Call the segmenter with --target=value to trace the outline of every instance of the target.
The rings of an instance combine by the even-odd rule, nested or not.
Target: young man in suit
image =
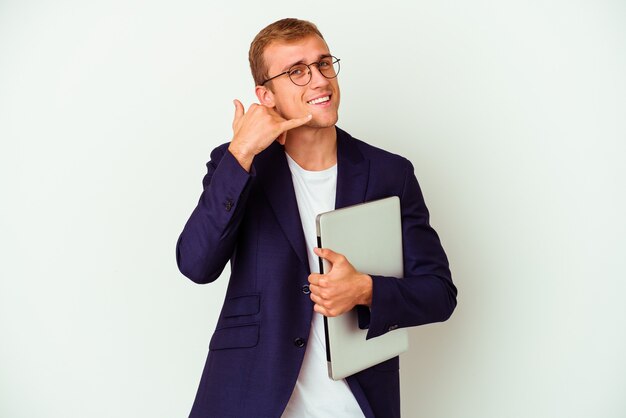
[[[374,338],[396,328],[447,320],[456,306],[456,289],[453,285],[446,256],[435,231],[430,227],[428,213],[410,161],[369,145],[336,127],[340,97],[338,78],[340,60],[332,55],[321,33],[311,22],[286,18],[264,28],[252,42],[249,56],[258,102],[246,110],[236,99],[232,140],[212,151],[199,202],[189,219],[177,243],[177,263],[182,273],[197,283],[208,283],[218,278],[228,261],[232,270],[224,304],[209,346],[209,354],[190,417],[230,417],[400,417],[399,366],[397,357],[336,382],[327,377],[322,316],[337,316],[358,306],[361,319],[368,323],[368,338]],[[405,279],[377,276],[357,271],[343,255],[316,247],[315,218],[317,213],[395,195],[401,200]],[[318,274],[317,256],[328,260],[333,268],[326,274]]]

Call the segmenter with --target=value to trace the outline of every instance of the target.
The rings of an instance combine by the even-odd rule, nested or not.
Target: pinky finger
[[[314,307],[314,311],[321,314],[325,316],[327,316],[327,312],[325,308],[318,304],[315,304]]]

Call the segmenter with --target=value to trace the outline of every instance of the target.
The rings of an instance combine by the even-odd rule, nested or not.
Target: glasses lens
[[[310,64],[316,66],[321,74],[325,77],[331,79],[337,77],[340,69],[339,60],[331,55],[320,60],[319,62]],[[312,75],[311,72],[310,67],[304,64],[297,64],[289,69],[288,74],[289,77],[293,83],[299,86],[306,86],[311,80]]]
[[[299,86],[303,86],[309,83],[310,79],[310,72],[307,66],[303,64],[297,64],[290,68],[288,73],[289,77],[293,83]]]
[[[336,57],[329,56],[319,61],[318,67],[321,73],[327,78],[332,78],[336,77],[339,71],[339,61]]]

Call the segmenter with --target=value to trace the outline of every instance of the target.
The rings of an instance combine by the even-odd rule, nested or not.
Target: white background
[[[0,11],[0,416],[8,418],[55,417],[183,417],[189,414],[228,277],[208,286],[197,286],[177,272],[174,253],[176,239],[199,196],[210,149],[229,139],[234,97],[249,105],[254,95],[247,60],[248,43],[263,26],[282,17],[300,17],[316,22],[342,63],[340,126],[360,138],[412,159],[438,232],[448,253],[459,294],[459,306],[450,321],[411,330],[411,351],[402,357],[403,411],[406,418],[577,418],[626,416],[626,250],[626,3],[619,1],[548,0],[544,1],[271,2],[149,1],[1,0]]]

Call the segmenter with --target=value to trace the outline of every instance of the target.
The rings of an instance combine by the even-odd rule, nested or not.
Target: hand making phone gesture
[[[255,103],[250,106],[246,113],[242,104],[239,100],[234,99],[235,110],[235,114],[232,126],[233,130],[233,138],[228,149],[238,161],[245,170],[249,171],[254,157],[270,145],[276,140],[284,146],[287,131],[305,124],[313,117],[310,114],[300,118],[287,120],[280,115],[273,108]]]

